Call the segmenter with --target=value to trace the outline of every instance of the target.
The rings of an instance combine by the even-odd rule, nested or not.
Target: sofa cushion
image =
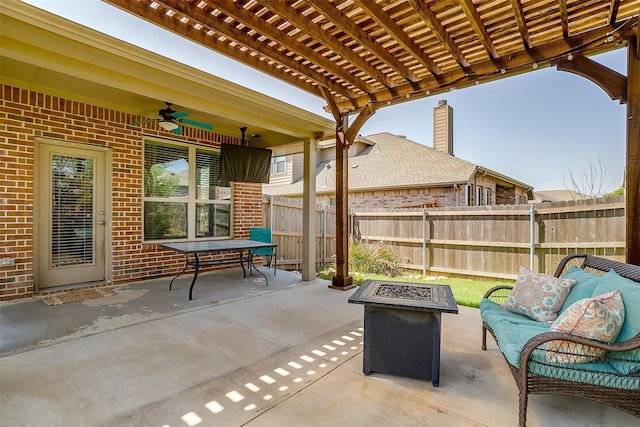
[[[625,341],[640,333],[640,284],[625,278],[617,274],[614,270],[611,270],[604,275],[601,283],[596,286],[593,296],[617,290],[619,290],[624,303],[626,316],[625,322],[616,341],[619,342]]]
[[[607,357],[611,365],[620,373],[624,375],[636,374],[640,373],[640,349],[633,350],[622,352],[611,352],[607,353]]]
[[[594,274],[576,266],[571,266],[562,277],[564,279],[573,279],[577,281],[575,285],[572,288],[559,311],[561,313],[578,300],[592,297],[594,289],[602,280],[602,276]]]
[[[625,307],[625,322],[616,341],[617,342],[623,342],[633,337],[640,332],[640,284],[625,278],[617,274],[614,270],[611,270],[603,276],[603,281],[594,289],[594,293],[599,292],[600,293],[618,289],[622,296]],[[626,375],[640,372],[640,349],[636,349],[630,351],[618,353],[610,353],[611,363],[619,372]]]
[[[625,314],[624,305],[619,291],[615,291],[605,294],[580,300],[569,307],[554,321],[550,328],[550,332],[561,332],[577,336],[610,343],[615,341],[624,322]],[[562,340],[555,340],[547,343],[547,361],[561,363],[586,363],[605,355],[605,350],[585,345]]]
[[[540,322],[551,322],[557,318],[557,314],[568,295],[572,286],[576,284],[576,279],[562,279],[540,273],[536,273],[526,268],[521,266],[514,286],[505,303],[505,307],[510,311],[522,314]]]
[[[515,366],[519,366],[519,359],[522,348],[527,341],[538,334],[549,331],[550,324],[535,321],[521,315],[517,324],[509,321],[506,318],[495,321],[491,326],[494,333],[500,349],[509,363]]]
[[[482,320],[486,323],[493,329],[492,325],[502,320],[506,320],[515,325],[520,324],[526,324],[534,321],[534,320],[521,314],[508,311],[504,306],[496,303],[488,299],[483,299],[480,303],[480,311]]]

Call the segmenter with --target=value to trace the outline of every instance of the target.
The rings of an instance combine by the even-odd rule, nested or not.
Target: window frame
[[[270,171],[270,175],[275,176],[286,175],[287,171],[287,160],[286,156],[275,156],[277,157],[272,157]],[[284,165],[283,171],[279,172],[278,169],[278,164],[281,163]]]
[[[229,200],[197,199],[197,151],[203,151],[220,156],[220,148],[197,144],[192,144],[171,140],[166,140],[149,137],[144,137],[142,151],[142,199],[141,203],[142,239],[142,244],[159,244],[163,243],[206,240],[222,240],[231,238],[233,233],[233,183],[228,182]],[[187,149],[188,157],[188,192],[187,197],[168,197],[146,196],[144,175],[146,170],[145,158],[147,149],[147,143],[153,143]],[[186,203],[187,237],[152,239],[148,238],[145,234],[145,202]],[[197,205],[225,205],[229,213],[229,234],[225,236],[209,236],[197,237]]]

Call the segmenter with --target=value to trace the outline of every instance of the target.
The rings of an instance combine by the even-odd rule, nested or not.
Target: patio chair
[[[252,268],[254,265],[253,260],[254,256],[261,256],[268,257],[268,266],[270,269],[273,261],[274,276],[276,273],[276,265],[277,261],[276,256],[276,248],[259,248],[248,251],[250,260],[249,265],[250,273],[252,273]],[[250,228],[250,239],[252,240],[269,243],[272,243],[272,233],[270,228]]]

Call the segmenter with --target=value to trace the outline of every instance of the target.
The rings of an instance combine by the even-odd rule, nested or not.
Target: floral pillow
[[[609,343],[615,342],[624,322],[625,310],[623,300],[618,290],[608,293],[580,300],[569,307],[554,321],[550,328],[550,332],[561,332]],[[550,362],[579,364],[590,362],[597,358],[605,355],[605,350],[585,345],[562,340],[555,340],[547,343],[546,359]]]
[[[505,303],[505,308],[510,311],[524,315],[534,319],[540,322],[551,322],[555,320],[559,311],[568,295],[572,287],[577,281],[573,279],[562,279],[540,273],[536,273],[526,268],[521,266],[519,272],[516,282],[512,290]]]

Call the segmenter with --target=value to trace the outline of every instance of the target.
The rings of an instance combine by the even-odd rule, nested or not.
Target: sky
[[[453,144],[455,156],[533,186],[537,191],[570,189],[590,193],[581,178],[593,167],[597,169],[596,179],[587,178],[585,182],[594,184],[604,192],[613,191],[622,185],[624,175],[626,130],[625,124],[626,106],[610,99],[600,87],[582,77],[550,68],[540,68],[529,73],[379,109],[360,130],[361,135],[389,132],[432,147],[433,108],[443,99],[453,108]],[[234,61],[98,0],[24,0],[25,2],[114,37],[325,117],[332,118],[323,110],[324,100]],[[591,57],[598,62],[626,76],[627,48]],[[577,188],[571,184],[572,176],[578,184]]]

